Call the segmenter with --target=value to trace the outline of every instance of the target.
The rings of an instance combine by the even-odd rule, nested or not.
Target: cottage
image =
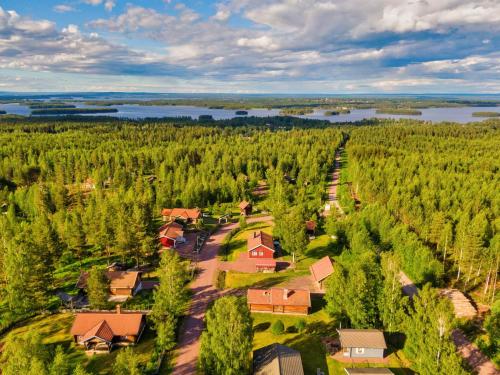
[[[251,312],[263,312],[287,314],[294,314],[307,315],[311,306],[311,300],[309,290],[278,288],[272,288],[268,290],[262,289],[247,289],[247,302]]]
[[[187,223],[191,223],[196,224],[201,220],[202,216],[201,210],[197,208],[192,209],[180,208],[174,208],[172,209],[164,208],[161,213],[164,221],[173,221],[178,219],[183,221]]]
[[[126,296],[132,296],[139,292],[142,288],[141,272],[137,271],[106,271],[105,274],[109,282],[109,291],[111,295]],[[77,282],[76,287],[80,289],[85,289],[87,286],[88,272],[82,272]]]
[[[171,248],[175,248],[178,243],[183,243],[187,240],[184,237],[184,231],[182,225],[173,221],[160,227],[159,232],[159,239],[161,244],[165,247]]]
[[[244,216],[248,216],[251,215],[252,211],[252,204],[244,200],[239,204],[240,214],[240,215]]]
[[[262,258],[273,259],[274,257],[275,249],[272,236],[269,234],[259,231],[251,234],[247,241],[247,249],[249,258]]]
[[[291,348],[280,344],[275,343],[256,350],[253,353],[253,375],[304,375],[304,374],[300,352],[297,351]]]
[[[338,330],[341,348],[344,357],[353,358],[384,358],[384,350],[387,348],[383,332],[375,329],[340,329]]]
[[[86,350],[103,351],[111,351],[114,346],[123,346],[135,344],[139,341],[145,327],[145,314],[141,313],[122,312],[118,304],[116,311],[98,312],[89,312],[77,313],[71,331],[75,343],[84,346]]]
[[[386,368],[346,368],[344,369],[347,375],[394,375],[394,373],[390,370]]]
[[[318,287],[322,290],[324,289],[324,285],[326,278],[332,274],[334,270],[333,265],[331,260],[327,255],[321,259],[310,266],[311,277]]]
[[[313,236],[315,235],[316,227],[316,222],[313,220],[308,220],[310,221],[306,221],[305,225],[306,227],[306,231],[309,236]]]

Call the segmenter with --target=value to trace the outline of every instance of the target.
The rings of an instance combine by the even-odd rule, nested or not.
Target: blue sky
[[[0,91],[125,91],[180,92],[297,93],[500,93],[500,2],[496,0],[230,0],[223,1],[127,0],[1,0],[0,5]]]

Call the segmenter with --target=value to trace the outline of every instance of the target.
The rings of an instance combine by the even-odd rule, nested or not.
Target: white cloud
[[[113,11],[111,10],[115,7],[116,3],[115,0],[106,0],[104,4],[105,9],[108,11]]]
[[[61,4],[54,6],[53,10],[58,13],[64,13],[71,12],[75,11],[75,8],[73,6],[66,4]]]

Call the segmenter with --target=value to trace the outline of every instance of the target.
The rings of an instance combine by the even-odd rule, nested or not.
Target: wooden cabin
[[[276,343],[255,350],[253,353],[253,375],[304,375],[304,373],[301,356],[300,352],[289,347]]]
[[[247,249],[249,258],[272,259],[274,258],[275,249],[272,236],[269,234],[259,231],[257,232],[253,232],[247,240]]]
[[[384,358],[384,352],[387,347],[383,332],[376,329],[340,329],[338,330],[341,348],[343,356],[349,358]]]
[[[321,291],[325,288],[325,282],[328,276],[329,276],[334,272],[333,265],[331,260],[327,255],[321,259],[310,266],[311,277]]]
[[[83,346],[86,350],[101,351],[111,351],[114,346],[123,346],[135,344],[139,341],[146,325],[145,314],[132,312],[122,312],[118,304],[116,311],[102,312],[87,312],[77,313],[71,329],[71,334],[76,344]]]
[[[198,223],[201,220],[202,216],[201,210],[197,208],[187,209],[189,208],[174,208],[170,209],[168,208],[164,208],[161,213],[163,220],[168,222],[170,221],[181,220],[189,224],[191,223],[194,224]]]
[[[307,315],[311,306],[310,290],[279,288],[272,288],[270,289],[247,289],[247,302],[251,312],[261,312],[283,314],[288,314]]]
[[[252,204],[244,200],[239,204],[240,214],[240,215],[244,216],[248,216],[252,214]]]
[[[105,271],[105,275],[109,282],[109,291],[111,295],[128,296],[133,296],[142,289],[141,271],[111,271]],[[87,285],[87,280],[89,276],[88,272],[82,272],[75,286],[80,289],[86,289]]]

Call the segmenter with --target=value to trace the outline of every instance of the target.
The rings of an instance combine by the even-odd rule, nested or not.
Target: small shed
[[[343,356],[349,358],[384,358],[384,352],[387,347],[383,332],[376,329],[339,329],[338,332]]]
[[[175,248],[178,243],[184,243],[186,240],[184,236],[184,231],[182,225],[176,222],[172,221],[160,227],[159,232],[159,239],[161,244],[165,247],[171,248]]]
[[[269,289],[247,289],[247,302],[251,312],[261,312],[283,314],[288,314],[307,315],[311,306],[310,290],[280,288],[273,288]]]
[[[247,240],[247,249],[249,258],[265,258],[270,259],[274,258],[275,248],[273,239],[271,235],[261,231],[253,232]]]
[[[251,215],[252,211],[252,204],[249,202],[245,200],[239,204],[240,214],[240,215],[244,216],[248,216]]]
[[[305,221],[306,231],[309,236],[314,236],[316,231],[316,221],[312,220]]]
[[[334,272],[333,265],[331,260],[327,255],[321,259],[310,266],[310,270],[313,281],[318,285],[319,289],[324,290],[324,284],[328,276],[329,276]]]
[[[304,372],[300,352],[297,351],[291,348],[280,344],[275,343],[256,350],[253,353],[253,375],[304,375]]]

